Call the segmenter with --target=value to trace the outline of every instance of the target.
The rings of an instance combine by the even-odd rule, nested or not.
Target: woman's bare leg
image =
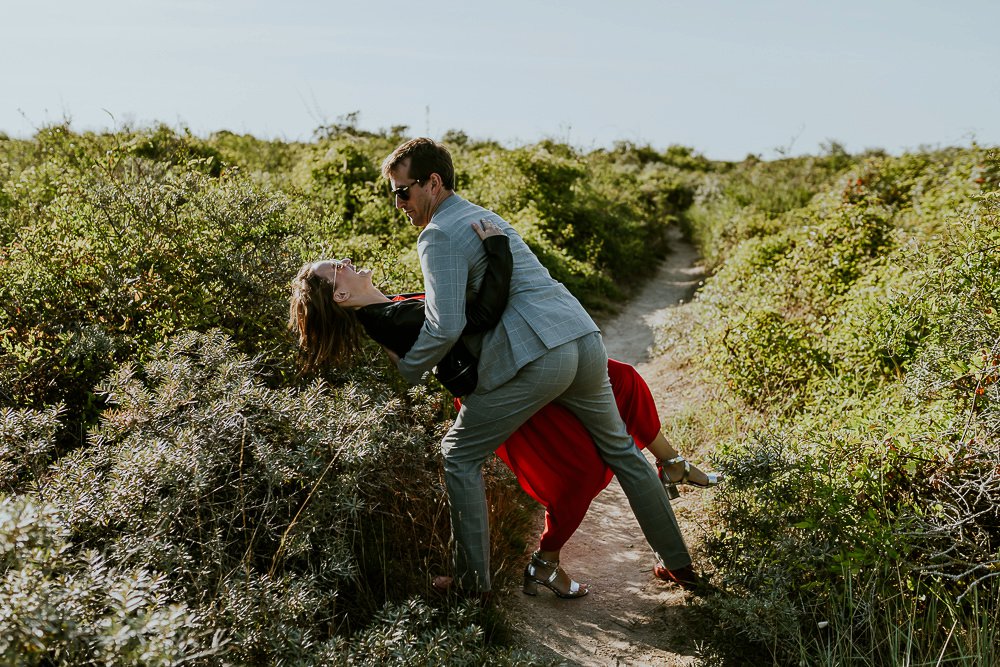
[[[678,452],[666,439],[661,430],[656,437],[646,448],[659,459],[665,461],[678,456]],[[706,485],[708,482],[708,475],[691,462],[691,469],[688,477],[695,485]],[[680,480],[683,474],[684,467],[682,462],[668,466],[664,466],[665,471],[671,481],[676,482]]]

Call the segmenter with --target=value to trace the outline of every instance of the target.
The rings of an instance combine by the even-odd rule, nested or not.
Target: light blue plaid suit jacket
[[[440,360],[460,336],[465,324],[465,306],[467,295],[478,288],[485,272],[486,260],[481,241],[470,225],[485,217],[498,225],[508,237],[514,262],[509,301],[499,324],[484,334],[466,337],[465,342],[480,356],[478,392],[489,391],[507,382],[524,366],[553,348],[599,330],[577,299],[560,283],[553,279],[524,242],[518,232],[496,214],[453,194],[440,205],[418,238],[418,254],[424,279],[425,300],[425,322],[416,342],[399,364],[400,373],[411,383],[415,383]]]

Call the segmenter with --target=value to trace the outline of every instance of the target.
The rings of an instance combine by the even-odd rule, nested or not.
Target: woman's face
[[[345,291],[351,294],[359,293],[372,287],[372,271],[368,269],[357,270],[349,258],[338,260],[326,260],[314,263],[313,273],[333,285],[335,294],[339,291]]]

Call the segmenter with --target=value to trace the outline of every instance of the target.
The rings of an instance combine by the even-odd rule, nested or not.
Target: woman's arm
[[[493,223],[485,219],[471,225],[483,241],[487,262],[485,275],[478,291],[466,301],[466,325],[462,334],[480,333],[494,328],[499,321],[506,307],[508,298],[513,265],[513,261],[509,246],[509,238]]]

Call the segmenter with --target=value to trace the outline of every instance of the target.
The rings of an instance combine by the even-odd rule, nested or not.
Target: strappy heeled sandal
[[[551,590],[556,596],[566,599],[574,599],[586,595],[589,591],[587,587],[571,579],[569,591],[565,592],[558,589],[555,582],[561,569],[558,561],[549,561],[541,558],[537,551],[532,554],[530,562],[526,566],[524,572],[523,590],[525,594],[534,596],[538,594],[538,585],[540,584]],[[551,574],[545,579],[538,577],[539,568],[551,568]]]
[[[675,457],[667,460],[656,459],[656,464],[659,477],[664,486],[668,498],[675,499],[679,497],[680,493],[677,487],[678,484],[686,484],[702,488],[706,488],[718,485],[723,479],[722,475],[714,472],[710,473],[706,473],[707,479],[707,483],[697,483],[689,479],[691,469],[691,465],[683,456],[679,455]],[[670,480],[669,476],[666,471],[666,467],[677,464],[683,462],[683,472],[681,478],[675,482]]]

